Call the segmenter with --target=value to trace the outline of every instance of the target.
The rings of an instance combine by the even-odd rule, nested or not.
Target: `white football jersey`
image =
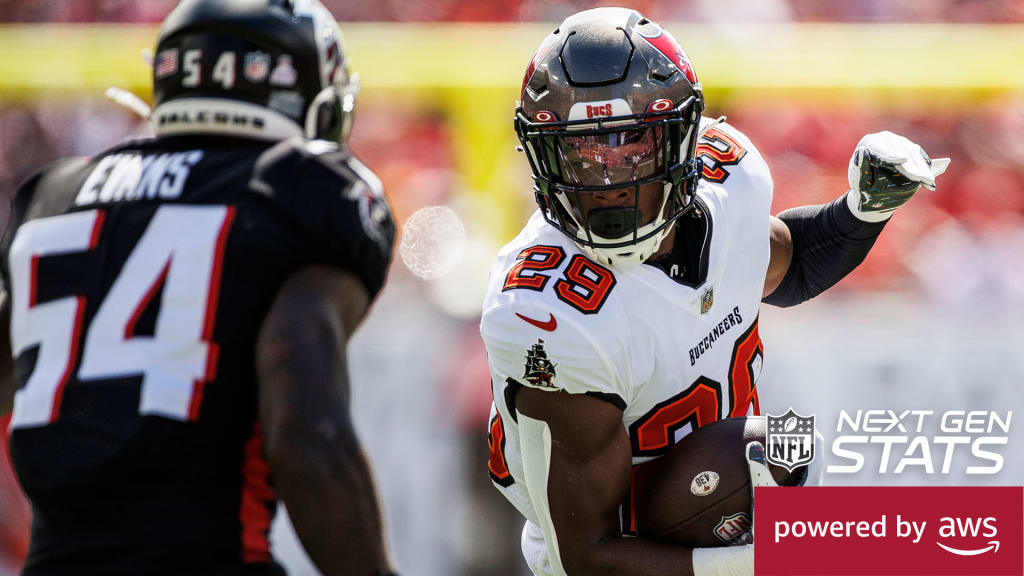
[[[749,140],[733,127],[704,118],[698,153],[706,163],[696,196],[709,221],[705,237],[706,281],[694,287],[679,283],[658,267],[644,263],[627,270],[605,267],[591,260],[571,239],[546,222],[538,210],[518,236],[501,250],[490,274],[480,329],[487,348],[494,402],[489,422],[490,474],[495,484],[528,520],[523,549],[535,573],[545,573],[542,535],[526,488],[514,405],[510,407],[518,385],[594,395],[621,407],[623,424],[631,440],[634,465],[660,456],[686,434],[717,419],[759,412],[755,384],[761,369],[763,350],[757,327],[759,306],[769,259],[769,218],[773,185],[767,165]],[[623,533],[630,533],[635,526],[627,501],[623,506]]]

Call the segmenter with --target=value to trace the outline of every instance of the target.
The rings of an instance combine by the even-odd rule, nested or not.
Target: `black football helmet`
[[[525,73],[514,123],[516,131],[532,169],[537,203],[547,221],[577,242],[589,254],[606,265],[631,266],[644,261],[657,251],[674,222],[692,208],[696,184],[702,168],[695,152],[704,102],[701,87],[687,55],[668,32],[633,9],[600,7],[570,16],[542,42]],[[581,208],[581,195],[634,187],[634,207],[598,207],[585,213]],[[661,182],[661,210],[652,216],[639,213],[640,186]]]
[[[344,143],[350,133],[359,78],[350,74],[340,28],[330,13],[318,0],[184,0],[168,15],[161,28],[153,64],[154,108],[151,118],[157,136],[196,132],[234,134],[275,140],[295,136]]]

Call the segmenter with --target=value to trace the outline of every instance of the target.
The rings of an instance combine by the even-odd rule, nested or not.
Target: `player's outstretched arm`
[[[827,290],[856,268],[866,257],[885,224],[896,209],[903,205],[922,187],[932,190],[936,188],[936,178],[944,172],[950,159],[930,159],[920,146],[901,136],[888,132],[865,135],[855,150],[848,169],[849,191],[830,203],[818,206],[804,206],[783,211],[777,217],[770,217],[771,256],[763,292],[763,302],[783,307],[799,304]]]
[[[380,512],[371,472],[354,431],[350,415],[350,398],[345,343],[364,315],[369,301],[366,289],[354,275],[333,268],[311,267],[295,274],[284,284],[268,314],[259,335],[257,361],[260,390],[260,415],[269,461],[276,488],[286,506],[297,533],[314,563],[326,575],[368,576],[390,574]]]
[[[521,448],[530,496],[548,543],[548,555],[556,576],[663,576],[752,574],[753,551],[751,546],[734,547],[725,552],[726,558],[716,558],[713,566],[699,551],[640,538],[621,537],[618,507],[628,493],[631,467],[630,443],[622,422],[622,411],[612,404],[589,395],[542,391],[522,386],[516,397]]]
[[[0,418],[12,410],[16,385],[10,337],[10,305],[9,296],[5,291],[0,291]]]

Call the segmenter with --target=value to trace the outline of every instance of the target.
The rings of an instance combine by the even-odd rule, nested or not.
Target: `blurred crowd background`
[[[669,27],[688,51],[705,85],[710,116],[722,115],[751,138],[771,167],[775,183],[774,210],[827,201],[845,191],[848,158],[862,134],[888,129],[918,141],[932,156],[954,159],[935,193],[922,192],[892,220],[864,265],[828,294],[793,310],[763,309],[761,327],[766,353],[765,370],[758,385],[765,410],[778,413],[790,406],[818,414],[818,425],[829,441],[840,409],[1021,409],[1024,399],[1024,206],[1024,39],[1023,1],[1011,0],[842,1],[641,0],[629,3]],[[357,425],[373,462],[387,515],[389,540],[404,575],[526,575],[518,550],[520,518],[488,484],[485,428],[490,395],[485,352],[477,332],[479,306],[489,264],[534,209],[527,161],[515,152],[511,117],[522,70],[545,33],[568,14],[596,4],[577,0],[384,0],[373,2],[325,0],[349,35],[353,65],[366,78],[351,146],[381,177],[400,223],[426,206],[448,205],[464,220],[469,239],[460,265],[439,279],[426,281],[411,272],[397,255],[387,287],[351,347]],[[57,157],[95,153],[126,138],[149,135],[147,122],[105,100],[96,86],[56,90],[35,88],[0,78],[0,195],[7,199],[19,181]],[[843,86],[773,86],[761,91],[760,80],[732,76],[710,64],[734,70],[764,47],[730,33],[732,23],[769,23],[786,38],[854,36],[869,28],[928,38],[913,62],[901,62],[899,50],[871,65],[896,71],[875,85],[856,86],[865,69],[842,69]],[[359,51],[367,36],[428,34],[437,26],[448,26],[442,35],[465,35],[460,51],[509,53],[520,70],[493,81],[486,70],[454,72],[481,82],[458,86],[375,79],[375,54]],[[163,19],[174,0],[0,0],[0,22],[21,24],[0,25],[0,59],[18,57],[9,46],[46,52],[50,44],[23,39],[29,23],[131,23],[133,33]],[[26,545],[29,510],[0,454],[0,575],[15,572]],[[835,484],[1023,484],[1020,424],[1014,422],[1004,471],[992,477],[863,474],[825,479]],[[313,574],[285,523],[275,525],[276,547],[295,574]],[[949,47],[947,39],[968,52],[956,65],[931,62],[941,77],[921,81],[911,68]],[[993,55],[970,39],[1005,35],[1016,52]],[[724,48],[708,44],[708,27],[731,39]],[[480,30],[515,43],[478,45]],[[961,63],[998,67],[987,77]],[[420,63],[411,52],[405,65],[412,79]],[[829,71],[810,67],[801,73],[813,79]],[[887,55],[886,46],[864,44],[864,49]],[[797,50],[788,65],[814,56]]]
[[[713,20],[731,16],[741,16],[745,19],[803,22],[835,21],[976,22],[1024,22],[1024,4],[1014,0],[921,0],[913,2],[895,2],[888,0],[860,0],[852,2],[823,2],[819,0],[760,0],[753,2],[738,0],[681,0],[669,2],[654,0],[638,0],[629,4],[654,20],[679,22]],[[354,2],[346,0],[322,0],[340,21],[443,22],[451,21],[472,22],[558,21],[568,14],[595,6],[595,2],[584,0],[495,0],[484,2],[472,0],[384,0],[377,2]],[[29,22],[160,22],[177,0],[74,0],[0,0],[0,21]]]

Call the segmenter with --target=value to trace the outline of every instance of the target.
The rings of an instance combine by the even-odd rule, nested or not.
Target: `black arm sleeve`
[[[828,289],[852,271],[864,260],[887,221],[876,223],[868,223],[856,218],[849,208],[845,194],[830,203],[822,205],[797,207],[782,212],[777,215],[790,229],[793,245],[792,261],[785,276],[776,290],[762,301],[782,308],[799,304],[814,297]]]

